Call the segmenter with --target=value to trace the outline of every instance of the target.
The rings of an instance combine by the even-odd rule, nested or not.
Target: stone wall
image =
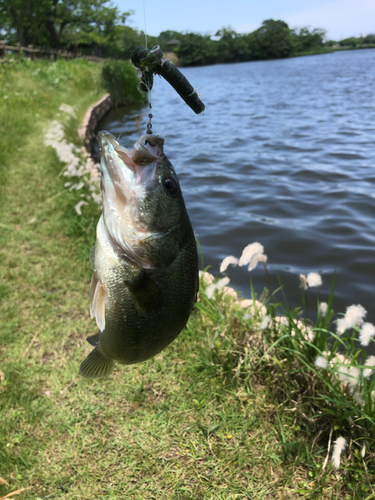
[[[78,131],[79,136],[82,140],[84,145],[88,151],[90,151],[92,142],[95,137],[95,129],[98,123],[109,110],[111,108],[112,104],[109,93],[102,97],[103,98],[98,101],[88,109],[83,120],[81,125]]]

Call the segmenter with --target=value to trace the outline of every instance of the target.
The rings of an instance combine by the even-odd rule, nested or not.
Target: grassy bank
[[[0,382],[0,497],[19,490],[18,499],[190,499],[373,498],[373,422],[365,418],[349,392],[340,401],[340,379],[335,386],[335,375],[318,370],[313,360],[328,347],[322,335],[330,329],[331,310],[314,328],[321,345],[305,336],[305,325],[297,311],[286,312],[285,326],[278,328],[274,317],[261,334],[259,312],[243,307],[238,297],[226,289],[208,295],[209,277],[202,279],[201,299],[185,330],[173,344],[155,358],[143,364],[118,368],[108,380],[86,381],[78,375],[79,364],[91,349],[84,339],[97,330],[89,316],[88,295],[91,272],[87,256],[95,238],[95,226],[99,212],[85,187],[71,190],[54,149],[44,144],[44,134],[54,120],[63,123],[66,140],[79,146],[76,131],[87,107],[105,94],[99,83],[100,66],[82,61],[52,63],[24,63],[0,68],[0,113],[3,118],[0,139],[0,213],[0,370],[4,380]],[[342,435],[348,440],[347,453],[343,452],[338,470],[331,463],[332,447],[326,464],[328,445]],[[275,316],[277,301],[265,292],[259,297],[266,306],[268,315]],[[74,208],[81,200],[88,200],[80,216]],[[60,109],[62,103],[73,107],[75,116]],[[317,297],[310,294],[310,306]],[[330,393],[326,383],[333,385]]]
[[[328,54],[328,53],[344,51],[349,50],[353,50],[368,49],[375,48],[375,44],[363,44],[365,45],[349,46],[342,46],[320,47],[316,47],[308,51],[299,52],[292,57],[297,57],[311,55]]]

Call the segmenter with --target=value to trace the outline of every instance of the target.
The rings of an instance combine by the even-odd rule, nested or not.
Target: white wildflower
[[[241,308],[245,308],[251,306],[253,304],[253,300],[251,299],[245,299],[240,302],[240,306]]]
[[[346,446],[346,440],[341,435],[335,442],[332,457],[332,464],[333,464],[335,468],[339,468],[341,455],[342,452]]]
[[[274,320],[271,322],[270,327],[271,328],[275,327],[279,330],[280,330],[282,326],[287,326],[289,325],[289,321],[287,317],[283,316],[275,316]]]
[[[75,190],[79,190],[83,188],[85,185],[85,183],[83,182],[79,182],[81,183],[76,183],[70,186],[69,191]]]
[[[332,358],[331,362],[335,364],[337,363],[342,364],[347,364],[351,362],[344,356],[344,355],[340,353],[336,353],[334,357],[335,358]]]
[[[262,317],[266,315],[267,314],[267,310],[265,306],[261,302],[257,300],[253,301],[252,299],[245,299],[240,302],[240,307],[244,309],[249,309],[249,313],[253,316],[258,316],[258,315]]]
[[[66,177],[81,177],[81,182],[75,184],[69,189],[81,189],[84,185],[92,192],[91,197],[95,203],[101,204],[102,198],[98,193],[100,182],[100,177],[98,167],[91,158],[87,155],[87,151],[83,148],[78,148],[65,140],[63,124],[55,120],[49,123],[49,128],[44,133],[44,142],[46,146],[50,146],[54,148],[58,157],[59,161],[66,164],[65,168],[62,175]],[[69,111],[72,109],[69,105],[65,110],[68,114],[73,114]],[[80,153],[83,158],[79,157]],[[65,183],[70,185],[72,183]]]
[[[364,307],[358,304],[359,305],[352,305],[347,308],[346,312],[344,317],[348,325],[348,328],[352,328],[354,326],[362,325],[363,319],[367,313],[367,312]]]
[[[360,374],[360,370],[357,367],[353,366],[340,366],[337,373],[338,373],[339,380],[343,383],[349,385],[350,390],[353,391],[357,387],[359,379]]]
[[[255,255],[262,254],[264,253],[264,247],[260,243],[256,242],[245,247],[240,258],[239,262],[239,266],[241,266],[249,264]]]
[[[316,360],[315,361],[315,365],[319,368],[326,369],[328,366],[328,360],[323,356],[317,356]]]
[[[363,323],[361,330],[360,329],[359,339],[362,346],[368,346],[371,339],[375,334],[375,327],[373,324],[369,323]]]
[[[350,360],[346,358],[343,354],[339,353],[336,353],[330,361],[330,366],[335,369],[336,372],[339,378],[341,378],[340,377],[337,372],[341,369],[341,366],[339,365],[345,365],[350,364]],[[328,357],[330,354],[329,352]]]
[[[350,366],[348,370],[348,382],[351,389],[352,390],[354,390],[357,386],[358,385],[360,376],[360,369],[354,366]]]
[[[320,302],[319,309],[321,314],[323,318],[325,317],[328,309],[328,304],[326,302],[322,302],[321,304]]]
[[[258,262],[266,263],[268,258],[267,255],[263,254],[257,254],[251,259],[250,264],[248,268],[248,271],[251,271],[257,266]]]
[[[349,327],[345,317],[337,320],[337,324],[336,331],[338,335],[342,335]]]
[[[59,109],[65,113],[75,118],[76,116],[76,114],[72,106],[62,103]]]
[[[75,207],[74,208],[78,215],[82,215],[81,207],[84,205],[88,205],[88,202],[87,202],[83,200],[79,202],[75,205]]]
[[[300,276],[300,287],[304,289],[305,291],[308,287],[306,278],[307,277],[303,274],[298,275]]]
[[[262,331],[266,329],[271,321],[271,316],[269,315],[265,315],[262,319],[262,320],[259,326],[259,329]]]
[[[229,277],[225,277],[221,279],[216,283],[216,287],[219,291],[220,290],[229,284],[230,280],[230,278]]]
[[[315,338],[315,334],[313,330],[310,327],[306,327],[303,333],[304,335],[305,340],[311,343],[313,342]]]
[[[214,276],[210,273],[206,271],[201,271],[200,269],[199,274],[199,276],[200,280],[204,282],[207,285],[209,285],[214,282]]]
[[[215,290],[220,290],[229,287],[226,287],[230,281],[231,280],[227,277],[220,279],[217,283],[212,283],[207,287],[205,291],[207,298],[211,299],[214,294]]]
[[[322,281],[321,276],[317,273],[312,272],[307,275],[307,283],[309,287],[318,287],[322,285]]]
[[[315,333],[314,332],[310,326],[306,326],[304,322],[300,320],[295,321],[293,319],[291,323],[293,327],[291,331],[291,336],[294,337],[297,335],[302,334],[303,338],[307,341],[311,343],[313,342],[315,337]]]
[[[248,320],[252,318],[254,316],[250,315],[252,314],[246,313],[243,317],[244,320]]]
[[[236,299],[238,298],[238,294],[237,293],[232,287],[224,286],[223,290],[223,294],[224,296],[228,296],[232,297]]]
[[[358,405],[362,407],[365,403],[365,401],[362,394],[357,390],[355,390],[353,394],[353,398]]]
[[[102,196],[98,194],[94,193],[93,192],[91,196],[94,202],[99,205],[102,203]]]
[[[227,269],[229,265],[238,265],[238,259],[233,256],[227,256],[222,262],[220,266],[220,273],[223,273]]]
[[[373,355],[371,355],[366,361],[366,367],[374,367],[375,365],[375,356]],[[368,377],[372,374],[374,370],[370,368],[367,368],[363,369],[363,375],[364,377]]]
[[[282,325],[287,326],[289,325],[289,321],[287,317],[285,316],[276,316],[275,319],[276,322],[277,320],[279,324]]]
[[[205,293],[208,299],[211,299],[216,289],[216,284],[212,283],[205,289]]]

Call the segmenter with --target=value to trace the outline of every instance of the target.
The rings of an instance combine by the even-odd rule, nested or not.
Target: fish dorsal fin
[[[96,271],[95,264],[95,244],[90,250],[89,255],[89,259],[92,271],[94,272]]]
[[[145,271],[141,271],[135,279],[131,281],[125,281],[125,283],[132,295],[137,311],[144,316],[153,316],[157,314],[161,311],[163,304],[163,299],[161,291],[154,281],[148,275]]]
[[[90,314],[91,318],[95,318],[98,327],[100,331],[104,331],[105,325],[105,290],[101,280],[96,277],[95,272],[92,277],[90,288]]]
[[[96,378],[105,378],[109,376],[112,372],[114,367],[114,360],[104,356],[100,349],[100,346],[97,346],[86,358],[81,364],[79,370],[81,375],[85,378],[91,379]]]
[[[93,346],[95,347],[99,345],[100,343],[100,337],[99,333],[94,334],[86,338],[87,342]]]

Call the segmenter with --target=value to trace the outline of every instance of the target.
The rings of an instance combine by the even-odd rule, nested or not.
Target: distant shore
[[[336,52],[348,51],[370,49],[375,49],[375,44],[368,44],[370,45],[365,45],[353,47],[346,46],[344,47],[317,47],[311,50],[297,53],[287,57],[282,59],[289,59],[299,57],[317,55],[330,54]],[[169,60],[176,66],[181,67],[197,67],[201,65],[183,65],[179,59],[177,55],[172,52],[164,55]],[[267,59],[250,59],[246,61],[220,62],[215,62],[211,64],[206,64],[206,66],[217,64],[230,64],[238,62],[253,62],[264,61],[277,60],[274,58],[269,58]]]

